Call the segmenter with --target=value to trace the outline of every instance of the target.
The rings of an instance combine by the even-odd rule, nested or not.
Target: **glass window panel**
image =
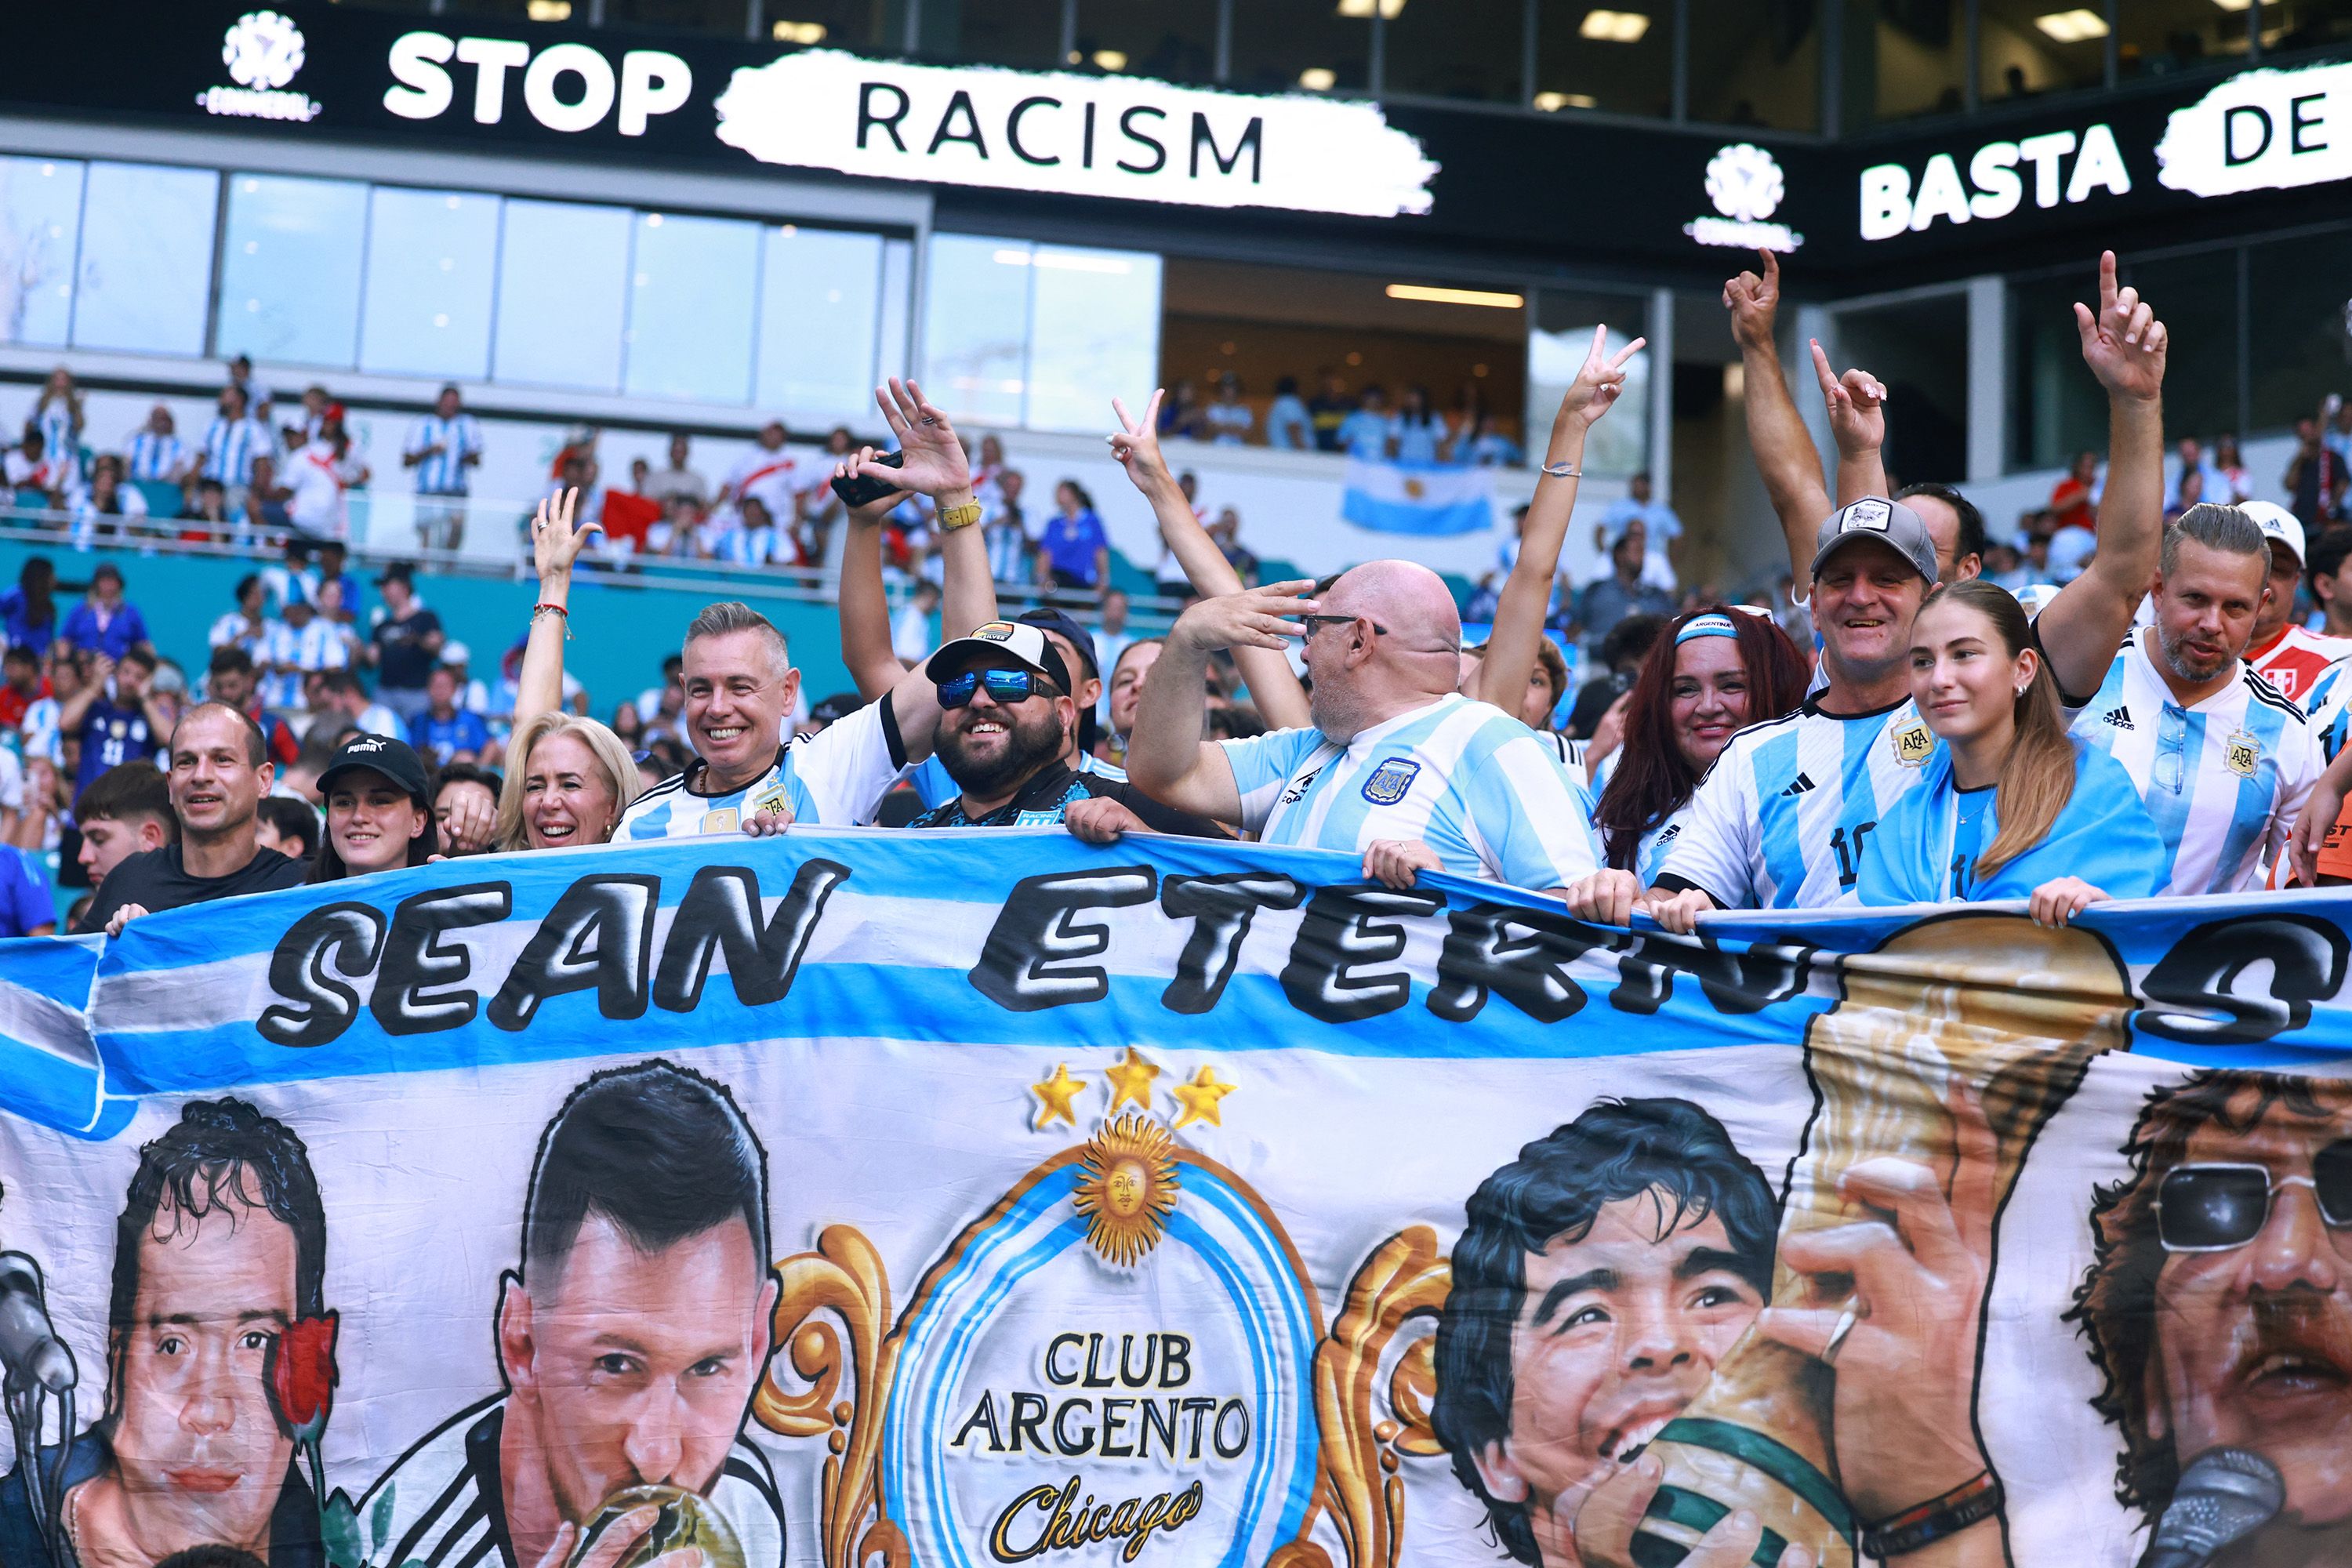
[[[2261,9],[2262,47],[2265,56],[2299,53],[2307,50],[2339,47],[2352,38],[2352,0],[2263,0]]]
[[[718,34],[740,38],[745,36],[749,10],[748,0],[606,0],[604,15],[607,25],[624,26]]]
[[[503,205],[492,374],[496,380],[614,393],[620,389],[623,326],[628,287],[631,215],[625,208],[509,199]]]
[[[1283,91],[1302,86],[1313,90],[1362,91],[1368,88],[1370,50],[1370,19],[1374,0],[1246,0],[1233,6],[1230,82],[1251,91]]]
[[[902,50],[908,0],[761,0],[760,39],[798,46],[825,46],[894,54]]]
[[[628,316],[625,391],[637,395],[727,404],[749,402],[760,252],[760,225],[749,222],[651,213],[637,216]]]
[[[919,34],[920,53],[934,58],[996,64],[1025,68],[1047,68],[1064,64],[1062,38],[1062,0],[922,0]]]
[[[956,419],[1013,427],[1022,424],[1026,371],[1032,250],[1029,242],[935,233],[929,245],[922,354],[926,391]]]
[[[1628,115],[1666,117],[1672,110],[1673,22],[1669,0],[1622,0],[1615,6],[1597,9],[1586,0],[1543,0],[1539,12],[1535,107],[1548,111],[1594,108]]]
[[[2116,7],[2115,20],[2119,79],[2125,81],[2205,69],[2235,69],[2246,64],[2249,49],[2248,31],[2252,7],[2223,9],[2210,0],[2128,0]],[[2262,9],[2266,43],[2279,19],[2279,5],[2267,0]],[[2352,7],[2338,5],[2338,13],[2352,17]]]
[[[1099,431],[1110,394],[1126,388],[1130,408],[1158,381],[1161,259],[1152,253],[1041,246],[1035,248],[1031,268],[1033,289],[1027,427],[1044,430]]]
[[[2237,257],[2234,249],[2218,249],[2196,255],[2126,265],[2123,279],[2153,303],[2168,329],[2164,406],[2165,424],[2172,437],[2193,434],[2209,444],[2217,434],[2235,431],[2239,415],[2238,361]],[[2077,299],[2095,306],[2095,279],[2085,268],[2076,276]],[[2060,324],[2072,331],[2071,310]]]
[[[1522,422],[1530,462],[1539,461],[1561,401],[1591,351],[1594,326],[1606,324],[1611,352],[1617,352],[1643,331],[1648,302],[1643,297],[1542,290],[1537,296],[1528,342],[1527,416]],[[1595,476],[1626,478],[1648,468],[1649,410],[1647,383],[1653,363],[1646,349],[1626,363],[1627,383],[1611,416],[1592,426],[1582,466]]]
[[[79,161],[22,157],[0,158],[0,342],[60,347],[68,341],[76,252],[79,237],[84,165]]]
[[[914,368],[916,359],[909,335],[913,283],[913,244],[909,239],[887,239],[883,250],[877,354],[881,374],[906,374]]]
[[[1214,79],[1217,0],[1079,0],[1076,42],[1076,64],[1110,72],[1120,72],[1174,81],[1206,82]]]
[[[1959,112],[1964,107],[1963,86],[1966,75],[1962,0],[1878,0],[1876,5],[1848,7],[1850,25],[1870,64],[1875,118],[1882,121],[1926,115]]]
[[[362,258],[367,215],[367,188],[362,183],[232,174],[222,259],[215,351],[226,358],[239,353],[278,363],[348,367],[354,362]]]
[[[882,238],[877,235],[785,226],[766,231],[761,297],[757,404],[793,422],[853,420],[871,408],[872,389],[878,382],[876,361],[880,301]],[[898,374],[894,359],[887,374]]]
[[[488,375],[490,331],[498,248],[499,198],[482,194],[377,187],[372,193],[360,353],[360,368],[370,372],[480,380]]]
[[[1968,303],[1965,292],[1952,291],[1926,299],[1838,311],[1832,363],[1864,367],[1886,385],[1895,413],[1888,418],[1885,462],[1895,483],[1954,479],[1967,473],[1968,365]],[[2077,353],[2074,371],[2087,381]]]
[[[2298,419],[2315,416],[2325,395],[2352,390],[2352,234],[2337,233],[2251,247],[2248,262],[2251,426],[2256,429],[2290,429]]]
[[[2036,26],[2036,19],[2070,8],[2051,0],[1981,0],[1979,26],[1979,99],[1986,105],[2007,103],[2048,94],[2100,88],[2105,82],[2105,36],[2056,38]],[[2194,0],[2207,16],[2223,16],[2209,0]],[[2126,12],[2140,5],[2161,5],[2165,0],[2133,0]],[[2245,26],[2242,16],[2236,24],[2242,37]]]
[[[1690,116],[1695,120],[1726,125],[1807,131],[1818,128],[1820,32],[1816,6],[1808,0],[1769,0],[1763,4],[1707,9],[1705,25],[1691,28],[1687,70]]]
[[[215,171],[93,161],[88,167],[72,334],[75,346],[201,356],[212,279],[219,175]]]
[[[1409,0],[1385,20],[1384,91],[1499,103],[1524,103],[1525,6],[1522,0]]]
[[[2010,333],[2012,342],[2011,402],[2012,418],[2011,465],[2025,468],[2064,468],[2081,450],[2106,451],[2108,429],[2106,399],[2083,365],[2072,303],[2084,300],[2084,279],[2080,268],[2013,281],[2010,289]],[[2006,527],[2011,520],[1996,520],[1995,526]],[[2171,304],[2163,301],[2168,318]]]

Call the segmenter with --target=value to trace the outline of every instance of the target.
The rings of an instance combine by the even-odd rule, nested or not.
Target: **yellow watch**
[[[942,531],[950,531],[967,527],[978,521],[982,514],[982,506],[975,500],[955,507],[940,509],[937,514],[937,521]]]

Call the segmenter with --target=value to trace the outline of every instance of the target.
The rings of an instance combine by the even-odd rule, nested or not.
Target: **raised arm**
[[[1130,416],[1118,397],[1111,404],[1121,428],[1108,438],[1115,457],[1151,507],[1164,539],[1197,595],[1205,599],[1240,593],[1245,584],[1196,517],[1165,463],[1156,430],[1164,390],[1156,390],[1139,418]],[[1275,647],[1238,644],[1232,648],[1235,663],[1258,710],[1271,729],[1303,728],[1310,722],[1307,695],[1279,643]]]
[[[1885,385],[1861,369],[1849,369],[1842,378],[1832,373],[1826,354],[1818,340],[1810,340],[1810,349],[1839,455],[1835,504],[1841,507],[1866,496],[1888,497],[1891,493],[1882,458],[1885,431],[1884,406],[1888,395]]]
[[[574,521],[580,492],[575,487],[540,501],[532,521],[533,558],[540,584],[519,675],[512,724],[517,731],[536,717],[562,708],[563,644],[569,633],[568,599],[573,563],[592,531],[602,532],[602,525],[594,521]]]
[[[1791,567],[1793,594],[1801,599],[1810,594],[1810,568],[1819,527],[1832,510],[1818,450],[1805,426],[1782,371],[1774,334],[1780,291],[1778,261],[1770,251],[1760,251],[1762,273],[1743,272],[1727,282],[1722,295],[1744,367],[1744,410],[1751,452],[1783,531]]]
[[[1315,610],[1315,602],[1303,596],[1313,586],[1311,580],[1298,580],[1201,600],[1178,618],[1146,679],[1126,757],[1129,777],[1137,786],[1164,805],[1234,826],[1242,824],[1242,801],[1232,766],[1222,746],[1202,740],[1205,714],[1205,679],[1210,653],[1218,647],[1283,649],[1286,638],[1304,636],[1304,626],[1291,617]]]
[[[1625,366],[1647,341],[1637,337],[1612,357],[1607,351],[1605,325],[1596,326],[1592,346],[1557,413],[1542,467],[1527,514],[1519,554],[1501,591],[1487,652],[1465,695],[1491,703],[1516,716],[1538,661],[1548,605],[1577,496],[1589,431],[1622,395],[1626,378]]]
[[[2100,509],[2098,550],[2084,573],[2063,589],[2037,620],[2040,640],[2061,693],[2082,695],[2096,692],[2158,570],[2164,525],[2163,433],[2160,392],[2167,362],[2168,331],[2133,288],[2117,288],[2116,257],[2105,251],[2100,260],[2099,309],[2074,305],[2084,359],[2108,394],[2110,418],[2109,473]]]
[[[860,475],[901,482],[907,489],[929,497],[940,512],[965,506],[973,500],[967,457],[945,413],[925,400],[917,383],[893,378],[876,393],[877,402],[898,445],[903,461],[897,469],[874,462],[869,452],[859,455],[856,471]],[[903,674],[888,689],[896,725],[909,761],[919,761],[931,754],[940,717],[936,686],[919,666]],[[984,578],[988,571],[984,541],[976,523],[942,531],[940,546],[951,591],[975,573]],[[887,642],[887,616],[880,621]]]
[[[81,687],[74,695],[61,701],[59,707],[58,731],[61,736],[71,736],[78,731],[89,708],[105,689],[115,670],[115,662],[106,655],[94,652],[91,656],[89,668]]]
[[[909,493],[898,489],[872,504],[849,510],[838,586],[838,610],[843,657],[862,700],[871,701],[895,688],[907,675],[907,668],[893,653],[887,604],[882,571],[882,523],[888,512]],[[872,461],[875,450],[869,447],[845,459],[837,470],[839,477],[853,477],[870,468],[887,477],[895,471]]]

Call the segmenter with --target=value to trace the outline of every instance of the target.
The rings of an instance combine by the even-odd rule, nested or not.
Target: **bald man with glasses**
[[[1130,780],[1166,805],[1240,827],[1267,843],[1338,849],[1361,856],[1366,877],[1395,888],[1412,887],[1421,870],[1441,870],[1544,892],[1562,889],[1599,865],[1588,794],[1531,729],[1501,710],[1458,695],[1461,626],[1451,594],[1436,573],[1412,563],[1386,559],[1342,573],[1316,596],[1310,581],[1291,582],[1199,601],[1178,620],[1144,686],[1127,758]],[[1237,741],[1202,742],[1206,670],[1212,651],[1243,646],[1284,649],[1289,637],[1302,638],[1309,674],[1311,726]]]

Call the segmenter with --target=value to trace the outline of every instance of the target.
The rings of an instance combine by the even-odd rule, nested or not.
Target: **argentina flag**
[[[1427,463],[1398,463],[1356,458],[1348,463],[1341,515],[1345,521],[1373,531],[1419,535],[1454,535],[1486,531],[1494,525],[1492,470]]]

